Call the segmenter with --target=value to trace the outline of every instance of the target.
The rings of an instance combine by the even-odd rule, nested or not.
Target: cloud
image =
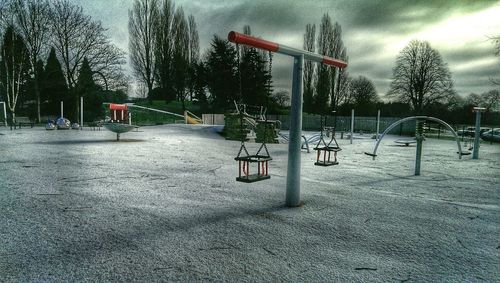
[[[334,22],[338,21],[342,25],[344,43],[347,49],[349,58],[349,73],[354,76],[362,75],[372,80],[380,94],[387,93],[396,57],[403,48],[413,39],[429,41],[432,47],[438,50],[452,72],[459,93],[483,92],[494,87],[489,83],[489,77],[498,76],[498,57],[493,57],[493,46],[487,37],[500,34],[500,2],[477,0],[459,0],[455,1],[437,0],[369,0],[309,0],[175,0],[176,6],[182,6],[186,14],[194,14],[200,37],[201,54],[209,47],[215,33],[224,39],[231,30],[242,31],[244,25],[250,25],[253,35],[296,48],[302,48],[305,25],[309,23],[315,23],[317,28],[323,14],[328,13]],[[72,0],[79,5],[83,5],[85,10],[97,20],[101,20],[115,43],[122,49],[128,50],[128,11],[132,6],[133,0],[88,0],[84,1]],[[291,59],[284,56],[276,55],[273,62],[273,78],[276,89],[291,88]],[[497,64],[492,63],[496,58]]]

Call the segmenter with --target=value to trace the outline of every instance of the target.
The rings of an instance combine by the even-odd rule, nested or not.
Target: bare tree
[[[380,100],[377,94],[375,87],[371,81],[365,77],[360,76],[355,79],[352,79],[349,88],[350,96],[352,100],[352,103],[359,107],[365,107],[378,102]]]
[[[423,109],[432,103],[441,102],[447,102],[455,93],[453,87],[453,83],[450,72],[447,66],[443,61],[439,52],[431,47],[428,42],[424,42],[413,40],[401,51],[396,60],[396,65],[393,70],[393,78],[388,95],[394,97],[403,102],[409,103],[415,112],[422,113]]]
[[[21,89],[26,82],[29,66],[29,55],[22,37],[17,34],[13,26],[8,26],[4,35],[1,50],[1,72],[0,81],[1,87],[5,92],[7,100],[7,105],[12,115],[12,120],[15,124],[16,119],[15,115],[18,99],[21,92]]]
[[[182,102],[183,110],[185,110],[186,91],[187,81],[187,76],[189,64],[189,29],[182,6],[176,10],[174,17],[174,30],[173,35],[174,35],[173,58],[173,84],[177,99]]]
[[[322,64],[317,67],[316,91],[315,100],[315,105],[314,109],[321,114],[325,114],[327,112],[328,104],[331,92],[331,81],[330,68],[326,65]],[[331,56],[331,49],[333,38],[333,26],[331,22],[331,19],[328,14],[324,14],[321,20],[321,23],[319,27],[319,32],[317,40],[318,53],[324,55]]]
[[[494,52],[495,56],[500,56],[500,36],[495,36],[497,37],[490,37],[490,40],[492,40],[494,44]],[[491,82],[495,85],[500,85],[500,79],[498,79],[490,78]]]
[[[283,107],[287,106],[289,101],[290,101],[290,94],[285,90],[280,90],[282,91],[275,92],[272,97],[275,102],[282,107]]]
[[[484,107],[488,109],[492,109],[494,110],[499,107],[500,107],[499,102],[500,104],[500,91],[496,90],[491,90],[489,91],[484,93],[480,95],[473,93],[469,94],[466,98],[466,104],[475,106],[480,107]]]
[[[348,96],[347,91],[347,87],[346,83],[348,80],[348,73],[346,69],[343,69],[331,67],[329,68],[330,74],[331,91],[330,102],[331,109],[335,111],[339,105],[345,102]],[[342,36],[342,31],[341,27],[339,23],[335,22],[332,32],[333,38],[331,39],[331,43],[328,54],[329,55],[334,58],[340,59],[346,62],[348,62],[347,50],[343,43]]]
[[[193,15],[190,15],[188,18],[189,40],[189,62],[190,64],[197,63],[199,60],[200,47],[199,46],[199,37],[196,24],[195,19]]]
[[[194,78],[195,74],[195,69],[199,60],[199,37],[195,20],[194,16],[190,15],[188,18],[189,42],[189,66],[188,70],[189,76],[188,84],[190,99],[192,102],[194,93],[195,83],[196,79]]]
[[[159,9],[158,0],[135,0],[133,6],[132,10],[129,11],[129,47],[131,64],[135,75],[138,80],[146,85],[148,89],[148,97],[152,100],[151,93],[155,82],[156,60],[155,56],[156,36],[155,32],[158,25],[159,13]]]
[[[303,79],[304,91],[303,90],[304,96],[303,98],[304,102],[304,112],[312,112],[313,108],[314,98],[314,82],[316,66],[317,65],[312,62],[308,60],[304,62],[304,75]],[[305,33],[303,37],[304,38],[303,47],[305,51],[315,52],[315,48],[316,26],[313,24],[307,24]]]
[[[50,7],[48,2],[44,0],[14,0],[12,3],[12,12],[14,16],[14,24],[16,29],[23,38],[26,45],[34,84],[34,90],[37,103],[37,121],[40,121],[40,96],[39,75],[36,69],[36,66],[38,61],[46,51],[47,47],[47,42],[49,34],[50,18]]]
[[[492,39],[495,45],[495,54],[496,56],[500,56],[500,34],[499,36],[493,37],[492,36],[491,41]]]
[[[159,12],[159,22],[156,28],[157,29],[155,34],[156,38],[154,47],[155,63],[155,80],[159,86],[165,93],[166,97],[168,92],[173,92],[172,70],[173,46],[173,30],[174,6],[173,2],[170,0],[164,0]]]

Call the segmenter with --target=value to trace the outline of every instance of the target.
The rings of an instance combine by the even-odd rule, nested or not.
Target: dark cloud
[[[198,25],[202,54],[209,47],[214,33],[225,39],[230,30],[242,31],[244,25],[250,25],[254,35],[297,48],[302,48],[302,37],[307,23],[314,23],[318,26],[323,15],[328,13],[332,20],[341,24],[343,32],[343,39],[348,51],[349,61],[349,73],[353,76],[362,75],[372,80],[380,94],[386,93],[389,86],[396,57],[408,39],[426,39],[435,27],[439,27],[451,17],[464,16],[500,6],[500,2],[476,0],[411,0],[242,0],[174,0],[177,6],[182,6],[185,12],[194,16]],[[476,42],[470,41],[464,32],[463,41],[446,43],[439,38],[447,36],[446,30],[430,39],[431,46],[439,51],[452,71],[457,90],[461,95],[473,92],[483,92],[494,87],[489,82],[489,78],[494,76],[499,77],[499,65],[478,65],[474,62],[482,62],[488,58],[492,58],[493,45],[484,43],[491,34],[485,34]],[[109,30],[113,40],[122,48],[126,50],[128,40],[127,35],[128,11],[132,6],[133,0],[72,0],[81,5],[95,18],[102,21]],[[291,59],[284,56],[275,56],[273,72],[275,89],[290,88],[292,65]],[[480,19],[476,22],[491,21],[490,26],[500,28],[500,16],[495,19]],[[451,26],[450,32],[457,32],[456,27]],[[471,70],[466,69],[468,65],[475,67]],[[477,29],[477,33],[486,32]]]

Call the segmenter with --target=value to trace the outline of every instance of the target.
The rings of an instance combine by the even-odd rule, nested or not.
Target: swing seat
[[[323,147],[315,147],[314,150],[323,150],[331,152],[338,152],[342,150],[341,148],[333,146],[325,146]]]
[[[236,181],[248,183],[251,183],[260,181],[268,179],[270,179],[270,176],[268,175],[256,174],[252,174],[247,176],[236,177]]]
[[[269,156],[265,155],[249,155],[247,156],[243,156],[235,157],[234,159],[237,161],[246,161],[251,163],[269,161],[273,159]]]
[[[317,153],[317,159],[314,165],[319,166],[327,167],[328,166],[338,165],[339,163],[337,160],[337,152],[341,151],[341,148],[336,146],[327,146],[329,145],[320,147],[318,146],[313,149],[318,152]],[[331,154],[332,151],[334,154],[334,160],[330,160]],[[321,160],[320,156],[322,151],[324,155],[323,160]]]
[[[338,161],[322,161],[320,160],[314,163],[314,165],[318,166],[322,166],[326,167],[328,166],[337,165],[339,164]]]
[[[273,159],[268,155],[260,155],[258,154],[256,155],[239,156],[234,159],[239,162],[239,175],[240,176],[236,177],[236,181],[248,183],[251,183],[260,181],[270,179],[270,175],[268,173],[268,161],[271,161]],[[250,167],[250,163],[257,163],[257,174],[249,174]]]

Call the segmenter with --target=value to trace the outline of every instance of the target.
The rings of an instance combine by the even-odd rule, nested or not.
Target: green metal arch
[[[413,116],[405,118],[404,118],[395,122],[392,124],[382,133],[375,146],[373,153],[366,153],[371,156],[375,159],[377,150],[380,143],[384,136],[391,130],[395,127],[402,123],[413,120],[429,120],[437,122],[443,125],[450,130],[453,134],[457,143],[459,156],[460,160],[462,156],[462,153],[460,141],[458,136],[454,129],[447,123],[440,119],[434,117],[424,116]]]

